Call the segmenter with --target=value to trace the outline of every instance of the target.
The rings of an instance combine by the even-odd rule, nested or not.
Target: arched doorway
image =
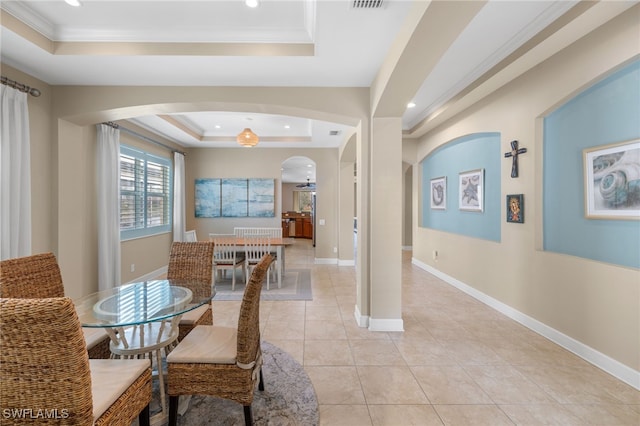
[[[281,165],[281,187],[283,235],[290,237],[311,239],[315,248],[316,227],[316,162],[304,156],[292,156],[283,161]]]

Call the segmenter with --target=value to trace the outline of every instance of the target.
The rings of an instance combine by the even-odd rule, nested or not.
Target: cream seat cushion
[[[194,328],[167,356],[167,362],[172,363],[204,363],[227,364],[235,364],[237,355],[237,329],[232,327],[226,327],[206,325],[199,325]]]
[[[93,418],[95,422],[131,385],[144,371],[150,367],[150,359],[90,359],[91,385],[93,404]]]
[[[91,328],[83,327],[82,329],[84,336],[86,344],[87,349],[91,349],[99,342],[108,337],[107,331],[102,328]]]
[[[207,303],[183,314],[180,320],[180,324],[190,325],[195,324],[206,311],[210,305]]]

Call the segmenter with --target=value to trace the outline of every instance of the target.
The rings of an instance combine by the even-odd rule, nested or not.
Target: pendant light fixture
[[[241,145],[245,147],[253,147],[257,145],[259,141],[258,136],[253,132],[252,132],[250,128],[245,128],[242,132],[237,135],[237,142]]]

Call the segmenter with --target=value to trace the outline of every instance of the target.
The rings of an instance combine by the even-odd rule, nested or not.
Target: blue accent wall
[[[478,133],[456,139],[437,149],[424,159],[421,164],[422,170],[422,210],[423,214],[421,226],[458,234],[499,242],[501,238],[501,210],[504,204],[501,198],[501,172],[500,133]],[[459,190],[459,173],[477,169],[484,169],[484,212],[461,211],[458,204]],[[446,176],[447,180],[447,204],[445,210],[433,210],[430,206],[430,179]]]
[[[636,61],[590,87],[548,115],[544,121],[544,161],[543,192],[544,250],[630,267],[640,268],[640,222],[632,220],[585,219],[583,156],[583,149],[640,138],[640,61]]]

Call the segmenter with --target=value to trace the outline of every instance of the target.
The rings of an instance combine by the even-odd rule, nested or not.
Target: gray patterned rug
[[[275,425],[282,426],[314,426],[319,424],[318,402],[312,383],[301,365],[284,351],[264,340],[262,344],[263,358],[263,375],[265,383],[265,391],[256,390],[252,407],[255,426]],[[184,415],[178,417],[178,425],[185,426],[244,426],[243,408],[240,404],[227,400],[206,396],[198,395],[192,397],[187,410]],[[151,413],[160,411],[157,384],[154,390],[154,398],[151,404]]]
[[[278,289],[277,281],[271,279],[269,291],[265,279],[261,295],[261,300],[312,300],[311,279],[311,274],[309,269],[287,269],[284,274],[282,286]],[[234,292],[231,289],[231,277],[230,272],[225,279],[215,280],[216,294],[213,300],[241,300],[245,286],[241,276],[240,271],[236,271],[236,283]]]

